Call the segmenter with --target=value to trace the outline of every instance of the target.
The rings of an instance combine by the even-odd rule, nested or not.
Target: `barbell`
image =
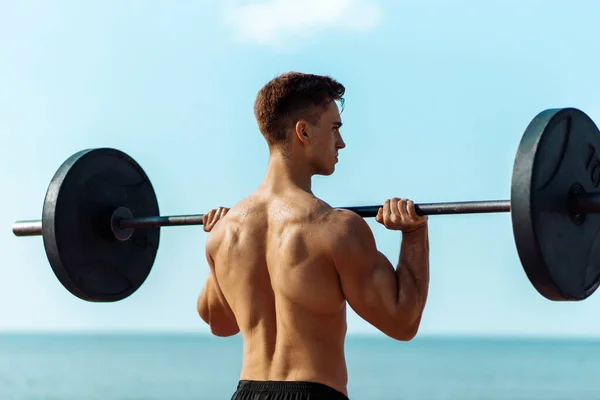
[[[510,200],[449,202],[415,204],[417,214],[429,215],[510,212],[516,248],[526,275],[536,290],[547,299],[557,301],[581,301],[593,294],[600,284],[600,194],[595,191],[600,183],[600,131],[589,116],[576,108],[542,110],[528,125],[518,146],[513,167]],[[202,214],[169,216],[160,216],[157,197],[148,176],[135,160],[120,150],[109,148],[97,148],[79,151],[71,156],[58,168],[47,189],[40,220],[14,222],[13,231],[16,236],[42,236],[46,255],[55,275],[66,289],[83,300],[97,302],[114,302],[128,297],[141,287],[151,271],[159,245],[161,227],[202,224]],[[365,217],[375,217],[380,205],[370,206],[343,207]]]

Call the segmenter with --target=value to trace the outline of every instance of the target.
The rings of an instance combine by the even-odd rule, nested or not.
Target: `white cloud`
[[[226,0],[224,8],[225,23],[234,30],[236,36],[240,41],[251,42],[278,47],[291,40],[304,39],[318,35],[327,30],[365,31],[373,28],[379,24],[383,16],[383,12],[379,4],[372,0],[266,0],[241,3],[235,0]]]

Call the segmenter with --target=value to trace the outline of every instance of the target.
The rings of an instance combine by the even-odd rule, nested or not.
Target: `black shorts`
[[[350,400],[344,394],[324,384],[309,382],[262,381],[256,381],[240,380],[237,389],[231,400]]]

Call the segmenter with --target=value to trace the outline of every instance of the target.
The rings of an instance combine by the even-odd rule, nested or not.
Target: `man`
[[[312,175],[330,175],[334,172],[339,152],[345,145],[340,133],[342,123],[337,103],[343,104],[344,86],[329,77],[291,72],[273,79],[259,91],[255,104],[255,114],[259,128],[268,143],[270,158],[265,177],[256,190],[230,209],[220,208],[207,213],[205,229],[210,232],[206,244],[206,255],[211,272],[198,301],[198,312],[216,336],[229,336],[241,333],[243,340],[243,361],[239,383],[232,399],[246,400],[289,399],[347,399],[347,371],[344,352],[347,303],[361,317],[390,337],[402,341],[411,340],[417,333],[428,294],[429,274],[429,251],[427,217],[416,215],[412,201],[395,198],[386,200],[375,220],[390,229],[402,231],[401,254],[396,269],[377,249],[372,232],[364,219],[350,211],[333,208],[310,192]]]

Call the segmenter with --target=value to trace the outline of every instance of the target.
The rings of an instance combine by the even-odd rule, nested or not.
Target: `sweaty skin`
[[[412,202],[395,198],[386,201],[376,219],[390,230],[403,230],[400,256],[397,269],[377,249],[372,232],[364,219],[347,210],[335,209],[313,195],[293,171],[277,168],[278,159],[272,159],[267,177],[258,189],[230,209],[211,212],[206,252],[210,273],[197,305],[199,314],[216,336],[229,336],[241,333],[243,340],[243,359],[240,380],[309,381],[325,384],[347,395],[348,380],[344,349],[347,303],[361,317],[392,338],[403,341],[412,339],[417,332],[427,297],[429,253],[427,217],[416,216]],[[337,159],[337,150],[344,147],[340,137],[332,142],[331,149],[310,152],[316,171],[325,174],[332,173]],[[321,125],[325,126],[340,119],[336,108],[323,115]],[[319,149],[325,148],[324,139],[319,142]]]

